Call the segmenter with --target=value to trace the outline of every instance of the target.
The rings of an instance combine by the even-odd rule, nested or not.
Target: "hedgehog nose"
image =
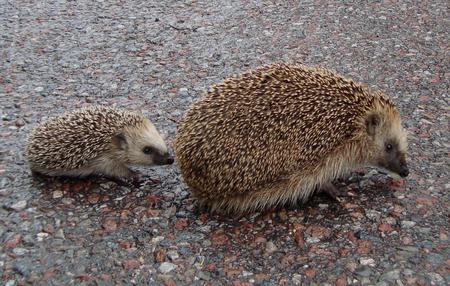
[[[408,170],[407,166],[402,166],[400,170],[399,175],[402,177],[407,177],[409,174],[409,168]]]
[[[169,155],[166,160],[167,164],[169,164],[169,165],[174,163],[174,158],[173,157]]]

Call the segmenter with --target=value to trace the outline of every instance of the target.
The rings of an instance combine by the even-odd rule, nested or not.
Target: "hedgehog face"
[[[407,177],[409,173],[408,167],[406,162],[407,146],[406,133],[402,127],[399,116],[395,116],[389,120],[383,119],[377,114],[368,115],[367,122],[367,133],[373,138],[375,149],[373,163],[377,166],[399,175],[402,177]]]
[[[174,161],[173,157],[169,154],[168,150],[164,141],[154,126],[150,121],[146,121],[143,127],[128,128],[118,135],[116,135],[116,141],[120,141],[120,148],[124,155],[128,164],[143,165],[165,165],[172,164]]]

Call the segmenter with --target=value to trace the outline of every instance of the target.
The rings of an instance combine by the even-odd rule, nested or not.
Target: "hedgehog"
[[[331,182],[360,167],[378,167],[399,177],[408,177],[406,132],[403,128],[399,112],[390,98],[380,91],[374,90],[361,83],[357,83],[325,68],[278,62],[259,67],[228,78],[205,91],[200,99],[189,108],[178,126],[174,146],[176,160],[184,180],[200,204],[213,212],[243,214],[267,209],[290,203],[295,205],[306,201],[317,191],[324,191],[337,198],[341,194]]]
[[[174,160],[169,153],[165,143],[152,123],[140,113],[99,105],[95,105],[74,110],[48,120],[36,126],[32,131],[28,139],[25,149],[25,155],[32,173],[50,176],[77,177],[86,177],[92,175],[100,175],[114,179],[122,179],[132,177],[136,178],[137,173],[129,169],[129,165],[161,165],[172,164]]]

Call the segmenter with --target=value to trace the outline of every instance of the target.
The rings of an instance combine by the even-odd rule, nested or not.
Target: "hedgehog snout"
[[[166,152],[162,154],[155,154],[153,158],[154,163],[158,165],[169,165],[174,163],[174,157],[168,152]]]
[[[409,174],[409,170],[406,164],[402,164],[400,168],[399,175],[402,177],[407,177]]]
[[[166,160],[167,164],[169,164],[169,165],[174,163],[174,157],[173,156],[169,154]]]

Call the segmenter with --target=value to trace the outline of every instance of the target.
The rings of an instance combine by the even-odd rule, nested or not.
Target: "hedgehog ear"
[[[379,126],[381,122],[381,118],[379,114],[373,113],[374,114],[369,114],[366,119],[366,129],[367,133],[371,136],[374,136],[376,133],[376,131]]]
[[[124,150],[126,149],[128,144],[125,135],[122,133],[120,133],[114,136],[112,141],[114,145],[115,145],[120,149]]]

